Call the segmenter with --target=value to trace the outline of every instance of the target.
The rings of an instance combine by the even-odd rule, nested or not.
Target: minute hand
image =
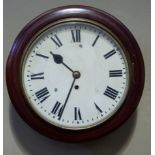
[[[62,109],[61,110],[59,114],[59,116],[58,120],[60,120],[64,111],[65,108],[70,95],[75,82],[76,78],[75,77],[72,83],[67,96],[64,104]]]

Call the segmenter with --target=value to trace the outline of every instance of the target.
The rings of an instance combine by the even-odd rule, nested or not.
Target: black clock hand
[[[63,57],[61,55],[55,54],[51,51],[50,52],[50,53],[53,57],[55,63],[60,64],[62,64],[73,73],[74,71],[63,62]]]
[[[67,96],[64,104],[62,109],[60,111],[58,116],[59,116],[58,120],[60,120],[64,111],[65,108],[70,95],[75,82],[76,78],[75,77],[72,83]]]

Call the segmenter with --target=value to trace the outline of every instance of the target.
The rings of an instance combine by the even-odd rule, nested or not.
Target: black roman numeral
[[[36,97],[40,100],[41,103],[47,99],[50,95],[49,96],[49,92],[47,88],[48,87],[44,87],[44,88],[40,90],[35,93]]]
[[[81,113],[80,112],[80,108],[76,107],[74,107],[74,119],[77,120],[82,120]]]
[[[72,38],[73,42],[81,42],[81,35],[80,30],[76,29],[77,30],[71,30]]]
[[[96,103],[94,103],[97,110],[101,113],[103,112],[100,108]]]
[[[42,73],[32,74],[31,75],[31,80],[44,79],[44,72],[40,72]]]
[[[109,73],[109,77],[121,77],[122,75],[122,70],[110,70]]]
[[[98,34],[94,41],[92,45],[93,46],[94,46],[99,38],[99,36]]]
[[[63,104],[62,106],[61,103],[58,101],[57,101],[54,106],[51,112],[52,113],[55,115],[61,116],[60,115],[63,108]]]
[[[48,59],[50,57],[37,53],[36,54],[36,55],[43,58]]]
[[[62,45],[61,41],[60,40],[56,34],[55,33],[54,37],[51,37],[52,41],[59,47],[63,46]]]
[[[107,87],[104,93],[104,95],[105,95],[114,100],[115,100],[115,99],[117,96],[119,92],[112,88],[108,86]]]
[[[113,50],[104,55],[105,59],[107,59],[116,53],[116,52],[117,51]]]

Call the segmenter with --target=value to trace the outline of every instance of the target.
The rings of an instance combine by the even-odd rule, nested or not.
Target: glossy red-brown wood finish
[[[106,135],[112,131],[117,128],[127,120],[136,108],[138,104],[143,91],[144,83],[144,64],[140,49],[136,41],[133,36],[125,26],[118,20],[116,18],[105,12],[92,7],[77,5],[79,6],[66,6],[53,9],[46,12],[40,15],[25,26],[23,30],[19,34],[15,40],[11,49],[8,59],[6,67],[6,78],[8,90],[11,100],[17,111],[20,115],[31,127],[39,132],[44,135],[54,139],[59,140],[71,142],[76,142],[90,140]],[[46,122],[39,117],[30,107],[24,95],[20,81],[21,81],[20,76],[21,69],[20,66],[22,59],[21,59],[24,54],[24,50],[31,39],[34,35],[47,25],[57,21],[66,18],[83,18],[95,21],[98,23],[103,25],[112,31],[119,39],[127,51],[129,56],[129,60],[132,65],[131,69],[133,70],[132,75],[131,81],[131,85],[127,96],[122,106],[113,117],[104,123],[90,129],[76,131],[63,129],[54,126]]]

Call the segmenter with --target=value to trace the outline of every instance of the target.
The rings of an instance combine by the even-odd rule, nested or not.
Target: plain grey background
[[[4,155],[150,155],[150,86],[150,12],[151,8],[150,0],[5,0],[4,3],[4,76],[5,74],[5,68],[7,57],[13,41],[19,32],[23,27],[27,23],[32,19],[41,13],[52,8],[64,5],[79,4],[93,6],[106,11],[112,14],[116,17],[120,19],[130,30],[134,35],[139,44],[143,54],[145,63],[146,77],[144,92],[137,110],[127,122],[120,128],[111,134],[107,136],[97,140],[91,142],[75,144],[58,142],[45,137],[39,134],[28,126],[19,116],[16,112],[11,103],[7,92],[5,80],[4,83]]]

